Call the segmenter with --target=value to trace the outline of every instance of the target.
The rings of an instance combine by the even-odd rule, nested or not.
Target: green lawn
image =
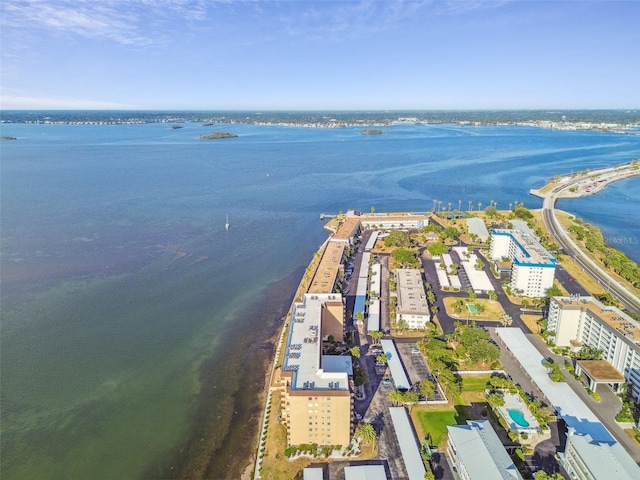
[[[463,385],[462,392],[471,392],[476,391],[481,392],[486,389],[486,384],[490,377],[484,376],[463,376]]]
[[[468,414],[468,409],[464,406],[457,406],[456,409],[446,408],[447,409],[429,410],[421,411],[417,412],[417,416],[424,431],[431,434],[431,444],[436,445],[440,448],[447,448],[444,444],[446,437],[448,425],[466,424],[466,420],[470,418]]]

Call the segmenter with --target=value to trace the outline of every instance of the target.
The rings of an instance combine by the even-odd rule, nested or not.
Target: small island
[[[208,139],[215,139],[230,138],[234,138],[238,137],[238,135],[233,133],[223,132],[213,132],[213,133],[206,135],[202,135],[197,138],[200,139],[204,140]]]
[[[17,137],[9,136],[4,136],[4,135],[0,137],[0,140],[17,140]]]
[[[382,130],[378,129],[364,129],[359,133],[366,135],[379,135],[384,133]]]

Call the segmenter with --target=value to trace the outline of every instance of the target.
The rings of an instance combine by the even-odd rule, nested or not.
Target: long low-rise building
[[[409,329],[423,329],[430,320],[429,306],[427,300],[420,270],[416,269],[396,269],[395,272],[397,291],[397,305],[396,314],[397,322],[404,321]]]
[[[490,255],[493,260],[498,261],[507,257],[512,263],[511,271],[510,288],[513,293],[531,297],[541,297],[545,295],[547,289],[552,287],[555,274],[556,259],[544,248],[534,236],[515,229],[493,229],[492,233]]]
[[[447,426],[448,432],[447,452],[461,480],[522,480],[523,478],[488,420],[467,420],[467,425]]]
[[[589,346],[602,351],[602,360],[610,363],[626,380],[636,401],[640,401],[640,323],[633,319],[616,307],[606,306],[592,296],[573,296],[571,297],[553,297],[550,301],[547,330],[556,332],[553,338],[554,343],[559,346],[568,346],[576,350],[584,346]]]
[[[351,435],[352,401],[349,378],[352,373],[351,356],[324,356],[322,350],[323,341],[332,336],[339,338],[343,336],[344,310],[342,296],[338,294],[305,294],[301,302],[295,303],[290,321],[283,362],[280,373],[282,422],[287,426],[289,444],[349,445]]]
[[[350,211],[347,215],[351,218],[357,218],[364,229],[381,229],[385,230],[394,229],[420,229],[428,225],[429,221],[429,215],[421,213],[387,213],[365,214],[358,212]]]
[[[396,389],[401,390],[406,390],[410,389],[411,385],[406,373],[398,352],[395,345],[394,341],[390,339],[381,339],[381,345],[387,359],[387,363],[391,373]]]

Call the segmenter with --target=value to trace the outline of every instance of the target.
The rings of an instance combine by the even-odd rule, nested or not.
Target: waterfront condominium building
[[[292,311],[280,375],[282,421],[287,427],[289,445],[311,444],[326,445],[349,445],[351,435],[352,401],[350,378],[353,373],[350,355],[323,355],[323,343],[330,335],[341,339],[343,335],[344,311],[342,296],[338,294],[312,294],[306,293],[300,302],[295,303]]]
[[[548,288],[552,287],[555,273],[556,260],[538,241],[533,235],[519,230],[503,229],[493,229],[491,238],[490,255],[492,259],[497,261],[507,257],[512,263],[510,285],[511,291],[529,297],[540,297],[545,295]]]
[[[577,434],[573,428],[569,428],[564,452],[559,453],[561,463],[571,479],[584,480],[614,479],[619,480],[638,480],[640,473],[640,468],[626,452],[620,443],[596,441],[589,435]]]
[[[400,213],[395,214],[391,213],[365,214],[359,212],[349,211],[348,216],[353,218],[357,218],[363,229],[380,229],[384,230],[395,229],[420,229],[428,225],[430,217],[426,214]]]
[[[447,453],[452,462],[459,477],[463,480],[483,480],[488,479],[501,480],[519,480],[523,478],[488,420],[467,420],[467,425],[447,426],[448,432]]]
[[[430,321],[430,316],[429,309],[420,270],[416,269],[396,269],[395,274],[397,293],[396,321],[404,320],[409,329],[420,329],[425,328],[426,324]]]
[[[616,307],[606,306],[591,296],[574,296],[570,297],[553,297],[550,302],[547,329],[556,333],[553,339],[554,343],[559,346],[568,346],[576,350],[587,345],[603,351],[602,360],[609,362],[626,380],[636,401],[640,401],[640,323],[630,317]]]

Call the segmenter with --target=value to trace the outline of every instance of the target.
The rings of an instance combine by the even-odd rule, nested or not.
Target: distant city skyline
[[[640,109],[639,2],[499,1],[314,1],[100,0],[3,0],[0,4],[1,77],[0,82],[0,109],[283,110],[583,109]]]

